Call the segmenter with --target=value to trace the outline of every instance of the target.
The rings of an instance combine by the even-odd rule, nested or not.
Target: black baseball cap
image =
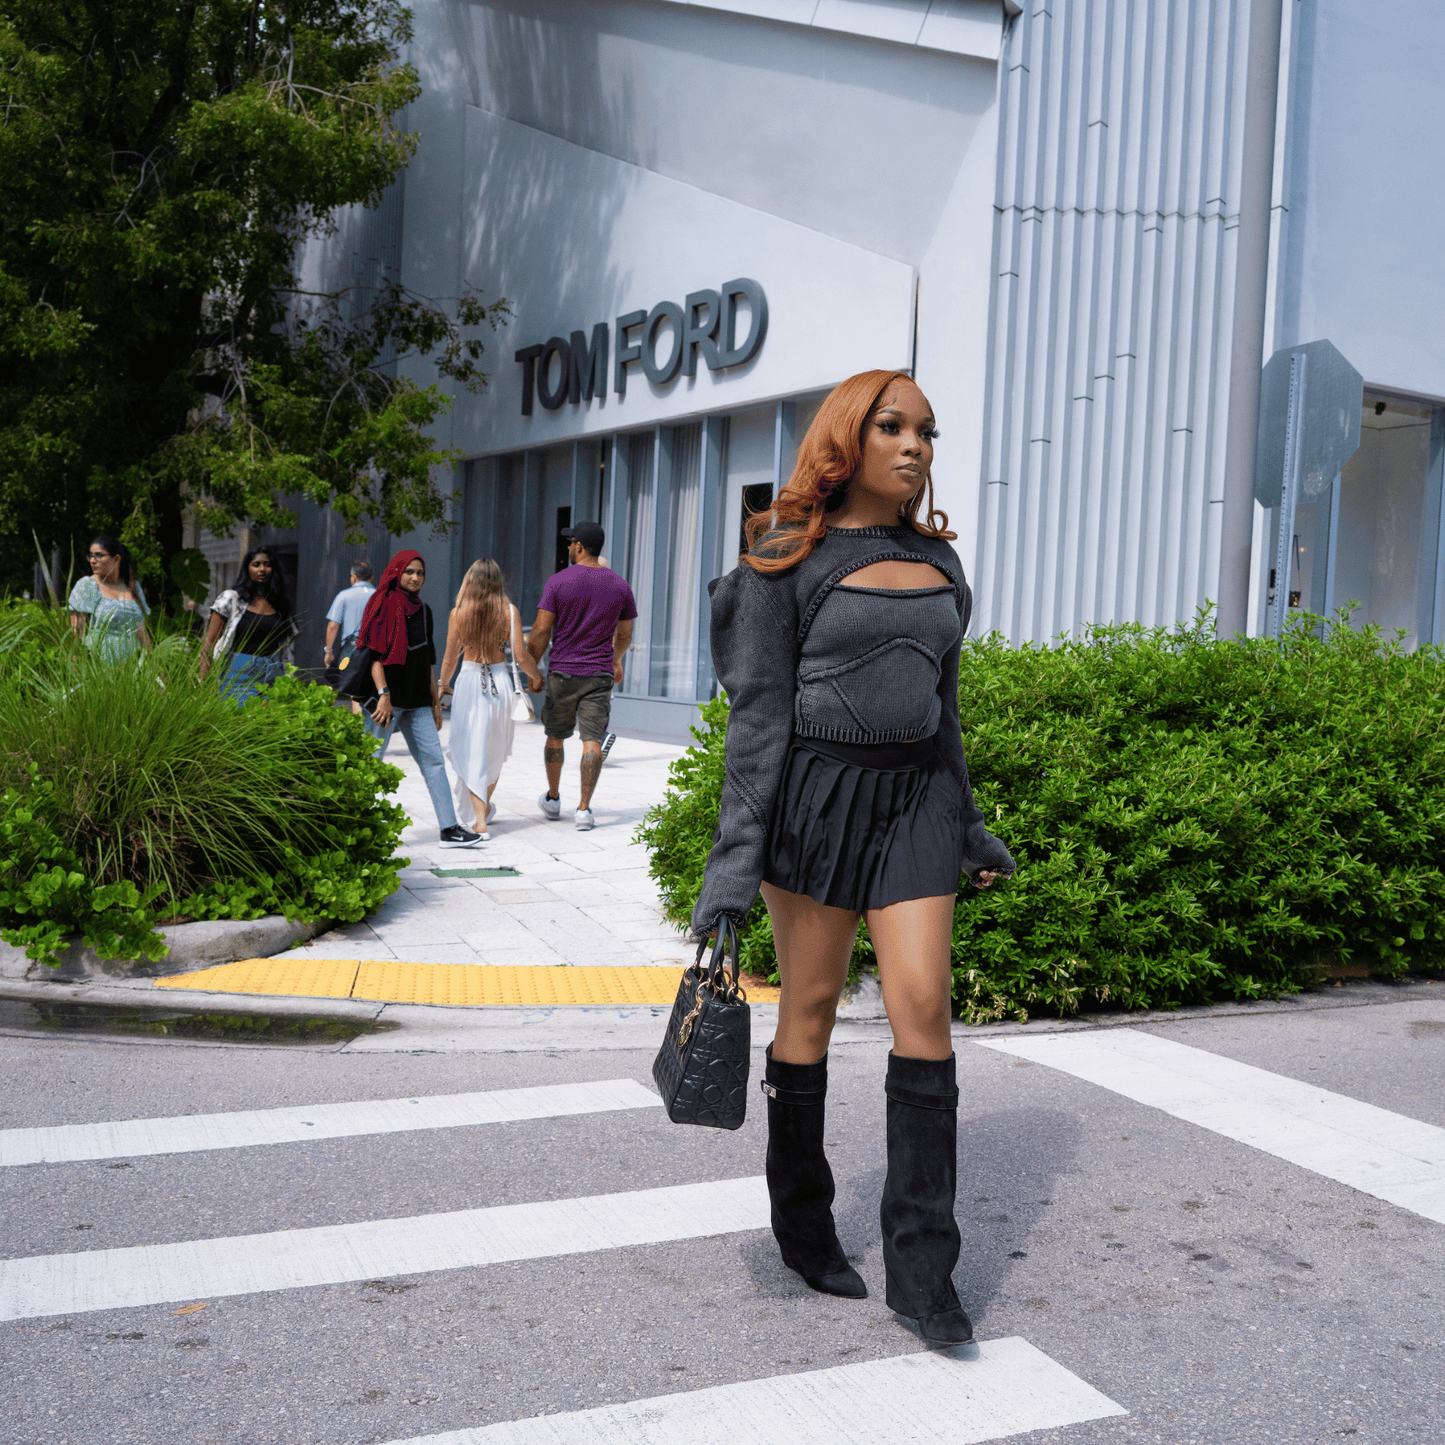
[[[591,555],[600,557],[605,541],[605,531],[599,523],[590,521],[580,521],[572,526],[562,529],[561,536],[569,540],[576,540]]]

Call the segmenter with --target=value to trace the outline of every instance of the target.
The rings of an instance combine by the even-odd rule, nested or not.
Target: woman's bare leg
[[[938,1060],[949,1058],[953,1051],[951,1039],[951,947],[955,898],[951,895],[914,899],[868,911],[866,921],[879,961],[880,984],[885,1008],[894,1035],[893,1053],[904,1058]]]
[[[764,882],[761,891],[772,922],[782,983],[778,1025],[772,1047],[773,1057],[784,1063],[813,1064],[826,1055],[857,929],[858,914],[820,904],[805,896],[789,892]]]
[[[485,801],[469,789],[469,794],[473,804],[475,816],[479,830],[485,831],[489,814],[490,806],[489,802]]]

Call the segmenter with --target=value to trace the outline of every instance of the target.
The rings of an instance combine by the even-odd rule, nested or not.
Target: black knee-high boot
[[[960,1253],[961,1238],[954,1214],[957,1168],[957,1090],[954,1056],[941,1060],[910,1059],[889,1054],[887,1077],[887,1175],[880,1212],[889,1309],[917,1321],[923,1338],[934,1343],[962,1344],[972,1340],[972,1326],[960,1303],[951,1278]]]
[[[866,1298],[867,1290],[862,1278],[848,1263],[836,1234],[831,1208],[835,1193],[833,1175],[824,1153],[825,1102],[827,1081],[827,1059],[804,1066],[775,1061],[769,1044],[762,1090],[768,1096],[768,1140],[766,1174],[771,1205],[771,1223],[785,1265],[799,1273],[814,1290],[850,1298]]]

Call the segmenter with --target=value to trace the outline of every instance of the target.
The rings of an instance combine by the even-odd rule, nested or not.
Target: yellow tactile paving
[[[461,1006],[533,1006],[670,1004],[676,995],[680,970],[664,967],[581,967],[559,966],[518,967],[345,960],[291,960],[281,957],[249,960],[155,980],[156,986],[221,992],[339,998]],[[755,983],[748,987],[748,997],[754,1002],[776,1002],[780,990]]]
[[[678,974],[670,969],[643,967],[510,967],[457,964],[435,965],[362,961],[353,992],[353,997],[383,1000],[439,1004],[525,1006],[642,1004],[671,1002],[676,992]]]
[[[282,956],[244,960],[189,973],[156,978],[155,986],[210,991],[268,995],[294,995],[331,998],[350,998],[358,967],[358,960],[290,959]]]

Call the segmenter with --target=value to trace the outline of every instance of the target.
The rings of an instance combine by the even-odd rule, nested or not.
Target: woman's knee
[[[890,1017],[896,1016],[917,1028],[935,1027],[941,1024],[946,1027],[951,1020],[951,1000],[949,987],[934,982],[911,979],[893,982],[891,987],[885,978],[883,985],[884,1000]]]
[[[782,990],[780,1007],[794,1018],[832,1027],[836,1014],[839,998],[839,992],[827,989],[790,987],[785,979]]]

